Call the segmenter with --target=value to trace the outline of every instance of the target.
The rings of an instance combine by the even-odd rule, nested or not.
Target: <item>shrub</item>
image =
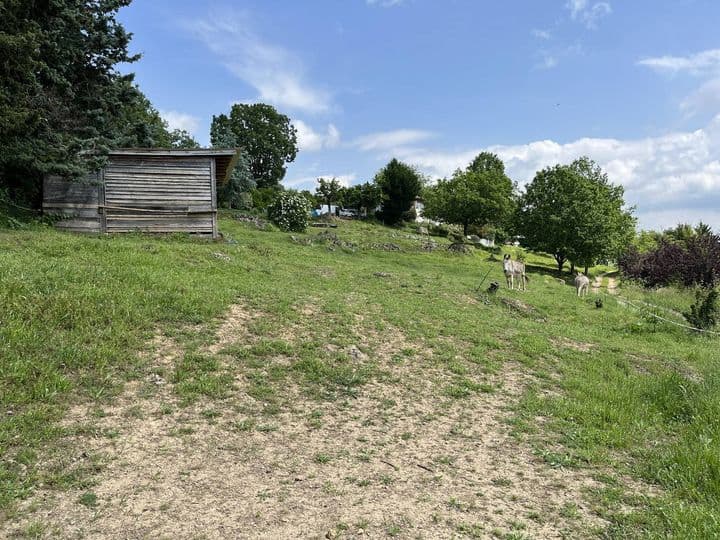
[[[434,236],[447,237],[449,232],[448,226],[443,224],[437,224],[430,223],[428,230],[430,235]]]
[[[707,290],[699,289],[696,292],[696,302],[690,306],[690,311],[682,314],[691,326],[701,329],[709,329],[714,327],[720,319],[720,308],[717,304],[718,296],[718,292],[715,288]]]
[[[266,187],[264,188],[258,188],[251,191],[252,207],[261,211],[266,210],[275,200],[279,193],[282,193],[282,189],[277,187]]]
[[[720,237],[712,234],[702,234],[689,239],[682,243],[672,242],[663,239],[657,247],[642,254],[634,245],[618,260],[619,267],[626,276],[640,281],[647,287],[663,286],[673,283],[680,283],[686,286],[700,285],[706,288],[712,288],[720,278]]]
[[[307,227],[310,208],[306,198],[298,193],[290,192],[281,192],[268,207],[268,217],[274,223],[283,231],[303,232]]]

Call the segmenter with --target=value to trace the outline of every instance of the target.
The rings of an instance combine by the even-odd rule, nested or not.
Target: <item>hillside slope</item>
[[[178,536],[355,537],[587,537],[600,534],[622,537],[707,537],[720,532],[717,341],[688,334],[680,328],[655,324],[607,296],[601,310],[551,273],[551,260],[529,255],[530,282],[526,294],[502,288],[495,298],[481,294],[492,279],[503,283],[501,265],[484,250],[459,256],[411,232],[346,221],[330,234],[290,235],[226,218],[224,243],[208,243],[180,237],[79,237],[41,228],[17,232],[0,231],[0,413],[0,504],[5,516],[0,532],[40,537]],[[663,306],[684,301],[685,296],[668,294],[662,297]],[[646,299],[647,294],[627,288],[623,294]]]

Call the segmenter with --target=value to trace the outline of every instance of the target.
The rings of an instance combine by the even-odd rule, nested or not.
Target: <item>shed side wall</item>
[[[100,187],[97,173],[92,173],[77,181],[69,181],[57,176],[45,176],[43,186],[43,212],[47,215],[66,217],[55,223],[56,228],[80,232],[94,233],[101,232],[101,224],[99,210],[99,199]]]
[[[216,208],[213,204],[211,158],[203,157],[160,157],[112,156],[104,172],[105,188],[105,214],[107,233],[136,231],[157,232],[186,232],[212,235]]]

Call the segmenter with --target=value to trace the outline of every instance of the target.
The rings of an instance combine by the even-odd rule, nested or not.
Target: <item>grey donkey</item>
[[[519,261],[513,261],[508,253],[503,257],[503,270],[506,277],[508,287],[512,290],[514,287],[516,276],[520,279],[518,290],[527,290],[527,285],[528,279],[525,272],[525,264]]]
[[[574,280],[578,297],[587,295],[590,283],[589,278],[582,273],[578,272]]]

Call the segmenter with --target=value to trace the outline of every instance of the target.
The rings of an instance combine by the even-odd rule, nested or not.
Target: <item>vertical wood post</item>
[[[100,226],[100,230],[102,234],[107,234],[107,217],[105,205],[106,205],[105,198],[105,170],[104,168],[97,172],[97,177],[100,184],[98,190],[98,203],[101,208]]]
[[[217,207],[216,178],[216,162],[215,158],[210,158],[211,189],[212,231],[212,235],[214,239],[218,238]]]

